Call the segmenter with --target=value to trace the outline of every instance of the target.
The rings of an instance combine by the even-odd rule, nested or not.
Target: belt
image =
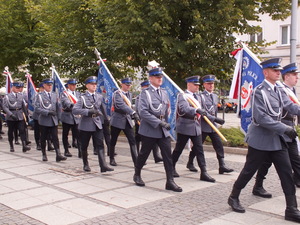
[[[18,111],[22,109],[19,108],[15,108],[17,109],[9,109],[9,111]]]
[[[195,116],[192,118],[193,117],[181,116],[183,118],[191,120],[196,120],[194,121],[198,120],[197,116]]]
[[[94,118],[100,116],[97,114],[92,114],[91,117]]]

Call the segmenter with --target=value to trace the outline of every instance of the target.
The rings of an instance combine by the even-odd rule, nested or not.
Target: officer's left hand
[[[135,121],[138,122],[140,121],[140,119],[139,115],[135,112],[132,116]]]
[[[195,111],[202,116],[207,116],[207,112],[204,110],[199,108]]]
[[[214,121],[215,122],[221,125],[223,125],[225,122],[226,121],[220,118],[218,118],[216,117]]]

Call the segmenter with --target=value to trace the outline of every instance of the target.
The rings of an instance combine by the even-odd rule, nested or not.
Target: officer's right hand
[[[196,113],[200,114],[202,116],[207,116],[207,112],[205,110],[198,108],[196,111]]]
[[[291,127],[287,127],[284,133],[285,134],[289,137],[289,138],[294,139],[298,136],[296,131]]]
[[[226,121],[220,118],[218,118],[216,117],[214,121],[215,122],[221,125],[223,125],[225,122]]]
[[[94,109],[89,109],[88,112],[88,116],[90,116],[95,115],[93,114],[99,115],[99,114],[98,110]]]
[[[14,121],[18,120],[18,117],[16,115],[12,114],[10,117],[14,120],[16,120]]]
[[[165,122],[161,122],[159,125],[164,128],[168,130],[171,130],[171,128],[170,124]]]
[[[52,116],[56,116],[58,114],[54,111],[50,111],[49,110],[48,115]]]

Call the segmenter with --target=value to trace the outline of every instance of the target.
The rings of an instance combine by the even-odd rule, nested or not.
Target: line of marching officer
[[[163,80],[163,68],[156,68],[149,71],[149,81],[143,83],[143,88],[135,111],[131,105],[132,97],[130,90],[132,82],[130,78],[121,79],[121,89],[114,92],[113,97],[112,115],[110,119],[111,138],[107,145],[110,165],[117,166],[115,159],[115,148],[118,137],[121,131],[126,135],[129,145],[135,171],[133,179],[138,186],[145,186],[141,176],[141,171],[152,149],[156,162],[163,161],[167,179],[165,189],[179,192],[183,189],[175,183],[174,177],[180,177],[175,168],[176,163],[188,140],[191,139],[193,145],[189,162],[187,168],[194,172],[198,171],[193,164],[193,158],[196,158],[201,171],[200,180],[211,182],[216,182],[207,172],[202,143],[208,135],[212,138],[219,162],[219,170],[220,174],[234,171],[224,165],[224,150],[220,139],[212,129],[205,129],[205,134],[201,131],[207,124],[201,117],[206,116],[214,123],[222,124],[226,121],[216,117],[217,103],[217,96],[213,94],[215,75],[207,75],[202,78],[206,90],[199,95],[200,76],[194,76],[186,79],[187,89],[184,94],[179,94],[177,104],[177,113],[178,117],[176,125],[177,137],[176,146],[172,154],[171,146],[170,127],[168,120],[170,109],[169,99],[166,91],[161,87]],[[93,139],[94,153],[98,155],[99,164],[101,173],[114,170],[106,164],[103,140],[109,119],[106,113],[103,96],[96,92],[97,82],[97,77],[91,76],[85,80],[86,90],[83,94],[75,90],[77,82],[74,78],[67,81],[67,93],[62,93],[60,97],[54,92],[52,92],[53,80],[48,78],[43,80],[40,92],[36,95],[35,102],[34,118],[38,128],[39,137],[35,136],[37,147],[41,149],[43,161],[48,161],[46,150],[46,141],[51,139],[56,153],[56,162],[63,161],[72,156],[69,151],[68,134],[71,129],[74,137],[73,146],[78,146],[78,156],[82,158],[84,171],[91,171],[88,160],[87,149],[91,138]],[[29,147],[25,145],[25,139],[23,123],[14,122],[23,120],[23,115],[26,111],[24,101],[18,98],[13,91],[4,102],[4,108],[9,122],[9,129],[18,124],[23,145],[23,152],[28,151]],[[62,121],[62,140],[64,148],[64,154],[60,153],[58,133],[58,122]],[[135,139],[133,119],[138,126],[138,134],[141,141],[141,148],[139,152]],[[197,105],[196,109],[188,102],[187,97],[192,98]],[[70,98],[76,98],[77,103],[73,104]],[[14,144],[12,139],[9,135],[9,143]],[[161,152],[160,156],[158,147]]]

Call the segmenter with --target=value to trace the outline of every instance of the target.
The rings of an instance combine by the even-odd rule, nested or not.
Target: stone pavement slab
[[[279,180],[274,168],[271,168],[264,186],[274,195],[273,199],[264,199],[251,195],[254,179],[252,179],[242,193],[240,198],[247,211],[245,214],[233,213],[227,203],[227,199],[233,184],[239,174],[245,160],[245,155],[226,154],[226,164],[236,170],[230,174],[218,175],[218,164],[215,153],[210,151],[205,152],[208,173],[216,179],[215,183],[204,182],[199,180],[200,172],[194,173],[189,171],[186,167],[189,150],[184,151],[176,166],[180,177],[175,179],[176,183],[183,188],[183,193],[178,193],[165,190],[166,177],[162,163],[154,163],[152,154],[141,172],[146,185],[145,187],[137,187],[132,180],[134,170],[127,141],[122,136],[118,139],[116,160],[118,165],[112,173],[100,173],[97,156],[93,155],[91,144],[89,150],[89,160],[92,172],[87,173],[82,170],[82,160],[77,157],[77,149],[73,148],[69,149],[74,156],[63,162],[55,163],[55,152],[47,152],[49,161],[41,162],[41,152],[34,149],[25,154],[21,151],[21,146],[16,146],[16,152],[10,154],[6,137],[0,141],[0,224],[49,224],[53,225],[120,224],[168,224],[246,224],[290,224],[282,217],[285,204]],[[29,131],[33,141],[32,131]]]

